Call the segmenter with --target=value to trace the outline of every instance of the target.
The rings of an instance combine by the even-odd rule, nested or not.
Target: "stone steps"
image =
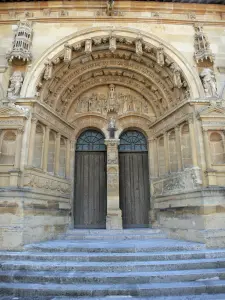
[[[66,235],[64,240],[58,240],[29,245],[25,246],[25,251],[19,252],[10,252],[4,251],[0,252],[0,297],[17,297],[29,300],[45,300],[94,299],[143,299],[170,300],[211,299],[225,299],[225,249],[208,249],[202,244],[162,238],[158,237],[146,239],[146,235],[160,234],[159,230],[153,233],[151,229],[143,230],[118,231],[119,238],[115,239],[116,232],[111,232],[96,230],[92,231],[86,230],[72,232],[73,238],[68,240]],[[101,232],[102,239],[95,238]],[[74,238],[75,234],[81,235],[78,239]],[[136,239],[139,232],[140,237]]]
[[[110,240],[97,241],[89,240],[82,241],[68,240],[59,240],[36,244],[25,246],[25,250],[44,252],[78,252],[101,253],[124,253],[153,252],[169,252],[180,251],[201,250],[205,249],[205,245],[200,243],[183,242],[179,240],[165,239],[157,239],[143,240],[125,240],[117,242]]]
[[[1,262],[0,265],[2,270],[26,270],[45,271],[49,270],[52,271],[91,272],[103,272],[107,269],[107,272],[129,272],[133,271],[146,272],[155,271],[178,270],[205,269],[214,268],[225,268],[225,258],[216,258],[214,259],[200,259],[186,260],[164,261],[150,261],[118,262],[67,262],[53,261],[49,262],[37,261],[11,261]]]
[[[15,282],[40,283],[44,283],[47,282],[51,283],[64,284],[97,284],[116,284],[119,282],[123,282],[124,284],[151,283],[167,282],[190,281],[196,281],[207,280],[210,278],[216,280],[225,280],[225,268],[218,268],[216,269],[210,269],[188,270],[173,271],[137,272],[138,271],[111,273],[113,272],[74,272],[70,271],[69,273],[60,271],[56,272],[46,271],[27,271],[22,270],[4,271],[0,271],[0,282],[11,282],[12,280]]]
[[[210,294],[223,293],[225,290],[225,280],[207,280],[209,281],[195,282],[187,282],[165,283],[139,284],[89,284],[55,284],[49,283],[45,284],[23,283],[0,283],[0,290],[2,295],[10,295],[12,294],[16,296],[55,296],[89,296],[102,297],[111,295],[144,297],[169,296],[173,296],[194,294],[195,295],[205,293]]]
[[[146,252],[126,253],[115,253],[75,252],[46,252],[0,252],[0,256],[2,261],[9,260],[17,260],[24,261],[28,260],[37,261],[58,261],[65,262],[69,261],[86,262],[108,262],[143,261],[147,261],[184,260],[194,259],[209,258],[225,258],[225,250],[215,249],[217,250],[211,250],[203,249],[205,250],[179,251],[172,252],[150,253]]]
[[[67,231],[64,235],[63,233],[60,238],[64,239],[65,240],[115,240],[142,240],[160,238],[165,238],[168,236],[159,229],[151,229],[147,228],[149,229],[139,229],[137,232],[137,229],[115,230],[110,230],[110,232],[107,230],[71,230]]]

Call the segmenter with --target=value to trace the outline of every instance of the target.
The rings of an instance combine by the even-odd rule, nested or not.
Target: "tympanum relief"
[[[111,84],[112,85],[106,85],[91,89],[83,94],[75,101],[68,118],[70,122],[74,119],[76,114],[91,113],[97,113],[106,116],[108,112],[113,111],[117,112],[119,116],[131,113],[138,114],[143,114],[147,116],[154,116],[154,114],[151,106],[146,99],[136,92],[128,88]]]

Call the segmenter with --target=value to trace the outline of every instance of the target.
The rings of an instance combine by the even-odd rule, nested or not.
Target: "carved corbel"
[[[66,43],[64,46],[64,61],[65,63],[69,63],[71,61],[72,57],[72,46]]]
[[[89,39],[85,41],[85,51],[86,55],[88,55],[92,53],[92,39]]]
[[[52,64],[51,60],[48,59],[46,63],[45,64],[44,79],[47,80],[51,79],[52,77],[53,68],[53,64]]]

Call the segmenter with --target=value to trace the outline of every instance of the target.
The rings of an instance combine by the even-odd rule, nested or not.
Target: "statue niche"
[[[69,119],[75,117],[73,116],[77,114],[88,113],[95,113],[100,114],[106,116],[108,112],[114,112],[119,115],[123,115],[131,113],[144,115],[149,116],[154,116],[154,114],[151,106],[145,98],[136,92],[125,87],[117,86],[111,84],[95,88],[94,88],[84,93],[75,101],[73,106],[69,115]]]

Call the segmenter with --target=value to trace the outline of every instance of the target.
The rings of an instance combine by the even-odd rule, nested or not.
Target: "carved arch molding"
[[[192,90],[189,83],[190,78],[186,78],[186,75],[173,58],[168,55],[162,44],[153,45],[140,34],[129,36],[122,35],[117,31],[113,32],[109,31],[103,34],[90,37],[80,36],[79,40],[68,43],[64,43],[62,49],[55,56],[46,58],[44,65],[35,83],[36,95],[39,101],[50,107],[53,111],[70,123],[75,125],[76,121],[84,116],[100,116],[106,119],[110,104],[117,111],[119,119],[134,115],[144,118],[148,124],[156,121],[159,117],[183,103],[189,100],[192,95]]]

